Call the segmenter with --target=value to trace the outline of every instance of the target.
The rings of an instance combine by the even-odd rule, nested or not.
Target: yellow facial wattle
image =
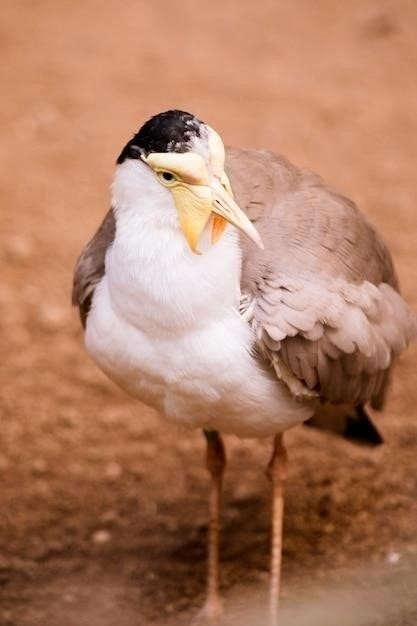
[[[211,216],[212,222],[211,243],[215,244],[219,241],[229,223],[240,229],[260,247],[263,247],[260,237],[252,223],[234,200],[229,180],[224,171],[224,146],[218,134],[208,127],[210,159],[208,164],[200,154],[192,151],[181,153],[176,152],[162,153],[152,153],[141,158],[156,174],[160,183],[167,187],[172,193],[178,214],[180,227],[192,251],[199,254],[198,241]]]

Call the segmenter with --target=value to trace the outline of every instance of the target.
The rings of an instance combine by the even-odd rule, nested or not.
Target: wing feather
[[[371,401],[376,405],[381,403],[387,385],[388,373],[393,362],[417,333],[416,319],[398,292],[398,284],[390,254],[380,237],[352,202],[326,186],[318,176],[295,167],[284,158],[265,151],[228,150],[227,169],[237,201],[255,224],[264,242],[265,251],[258,251],[242,237],[241,241],[243,254],[241,290],[255,300],[253,322],[261,355],[273,364],[278,375],[296,395],[310,398],[315,392],[324,402],[356,404]]]
[[[115,234],[115,217],[111,208],[106,215],[98,230],[85,247],[78,259],[75,266],[73,282],[72,297],[72,304],[79,307],[80,317],[84,328],[90,307],[93,295],[96,286],[104,274],[105,270],[105,258],[108,247],[112,244]]]

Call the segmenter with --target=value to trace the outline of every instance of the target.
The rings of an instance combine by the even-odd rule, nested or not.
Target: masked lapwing
[[[232,433],[240,437],[274,437],[273,453],[268,468],[272,486],[271,566],[269,616],[271,624],[277,624],[282,540],[283,492],[287,464],[282,432],[303,422],[335,430],[346,436],[380,444],[381,437],[364,410],[366,402],[378,409],[382,407],[393,363],[417,331],[414,316],[400,295],[390,254],[378,234],[352,202],[326,185],[318,176],[269,151],[226,149],[218,133],[191,114],[174,109],[154,116],[127,142],[118,159],[112,187],[111,210],[76,262],[72,302],[79,307],[88,352],[103,371],[124,390],[178,424],[204,430],[207,443],[207,465],[211,479],[206,616],[215,619],[222,609],[219,597],[219,507],[225,455],[220,433]]]

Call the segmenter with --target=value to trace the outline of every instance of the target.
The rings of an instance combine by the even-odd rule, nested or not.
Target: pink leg
[[[284,485],[287,473],[287,454],[283,442],[283,435],[279,434],[275,436],[272,456],[267,471],[268,476],[272,483],[272,517],[271,540],[270,584],[269,605],[269,626],[279,626],[279,618],[278,614],[280,590],[281,566],[282,546],[284,503]]]
[[[208,555],[207,588],[206,600],[202,612],[204,617],[214,621],[222,614],[222,606],[219,594],[219,542],[220,520],[220,506],[223,475],[226,462],[225,452],[222,440],[219,434],[214,431],[204,431],[207,442],[206,465],[211,477],[209,508]]]

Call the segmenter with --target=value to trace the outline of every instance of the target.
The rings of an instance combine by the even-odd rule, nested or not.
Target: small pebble
[[[40,474],[44,474],[47,470],[48,468],[47,464],[45,460],[41,458],[36,458],[32,463],[32,468],[35,473]]]
[[[105,511],[101,517],[101,522],[104,523],[112,523],[118,520],[118,515],[117,511],[110,509],[106,511]]]
[[[43,540],[39,537],[33,537],[30,542],[26,549],[26,554],[28,558],[34,561],[39,561],[44,560],[48,553],[48,547]]]
[[[5,555],[1,554],[0,555],[0,570],[5,570],[10,568],[10,562],[8,558]]]
[[[135,477],[140,479],[144,477],[146,473],[144,468],[140,465],[133,465],[135,466],[131,466],[129,471],[135,476]]]
[[[33,252],[33,247],[30,241],[25,237],[15,234],[17,235],[11,235],[6,239],[4,248],[8,257],[13,261],[26,261],[32,256]]]
[[[176,442],[176,446],[178,451],[182,453],[189,453],[193,451],[194,446],[194,442],[189,439],[178,439]]]
[[[253,486],[243,482],[237,484],[234,486],[233,495],[235,500],[243,502],[252,498],[254,494]]]
[[[121,476],[123,471],[121,465],[114,461],[109,463],[108,464],[105,469],[105,473],[106,477],[113,480],[117,479]]]
[[[9,460],[4,456],[5,455],[0,454],[0,471],[4,471],[7,470],[10,464]]]
[[[93,533],[92,538],[93,543],[99,545],[107,543],[111,540],[112,537],[110,532],[106,530],[102,529],[103,530],[98,530]]]
[[[391,551],[387,553],[386,558],[386,562],[391,565],[397,565],[401,558],[401,554],[397,552],[393,551]]]
[[[154,442],[150,441],[148,442],[142,442],[142,443],[138,451],[138,454],[144,458],[148,460],[152,460],[156,456],[158,448],[156,444]]]
[[[68,604],[74,604],[77,600],[77,599],[76,595],[70,592],[68,592],[63,595],[63,601]]]
[[[256,578],[263,583],[269,581],[269,572],[258,570],[259,571],[255,572]]]
[[[43,330],[50,331],[55,331],[63,328],[68,320],[68,314],[67,310],[63,307],[56,305],[52,304],[48,305],[45,304],[40,307],[38,313],[38,319],[39,323]]]
[[[1,623],[5,625],[3,626],[8,626],[10,623],[10,626],[12,626],[14,622],[12,620],[12,616],[13,618],[12,612],[9,610],[2,610],[1,615],[3,621]]]
[[[175,609],[175,605],[172,603],[169,603],[164,606],[166,614],[167,613],[170,614],[174,613]]]
[[[58,416],[62,425],[70,429],[76,427],[81,422],[80,415],[80,411],[74,407],[60,407],[59,415]]]
[[[33,486],[34,486],[34,490],[37,495],[44,497],[48,496],[50,493],[50,487],[47,481],[41,479],[37,479],[39,480],[36,480]]]
[[[335,529],[335,525],[333,523],[329,522],[330,523],[324,524],[323,529],[326,534],[330,534],[334,533]]]

